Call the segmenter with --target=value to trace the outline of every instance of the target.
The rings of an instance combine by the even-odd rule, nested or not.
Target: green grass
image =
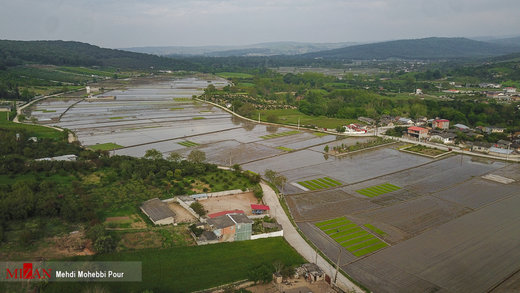
[[[354,255],[359,257],[378,250],[379,249],[387,246],[387,244],[369,232],[371,231],[381,236],[386,235],[383,231],[370,224],[362,225],[370,230],[369,231],[366,230],[344,217],[339,218],[333,219],[316,223],[314,224],[326,234]]]
[[[242,83],[238,83],[237,86],[240,87],[253,87],[256,85],[253,83],[249,83],[246,82]]]
[[[320,222],[315,224],[318,227],[320,227],[328,224],[337,222],[341,222],[345,219],[347,218],[335,218],[337,219],[333,219]]]
[[[362,189],[356,190],[357,193],[364,195],[368,197],[374,197],[401,189],[401,187],[396,186],[389,183],[385,183],[383,184],[377,185]]]
[[[176,102],[190,102],[194,100],[191,98],[174,98],[172,99]]]
[[[185,108],[179,107],[175,107],[173,108],[168,109],[171,111],[179,110],[183,110]]]
[[[205,117],[194,117],[191,119],[195,120],[199,120],[206,119]]]
[[[290,148],[289,148],[281,146],[276,148],[279,149],[283,151],[291,152],[295,150]]]
[[[29,137],[34,136],[34,137],[51,139],[56,140],[61,140],[65,138],[65,134],[55,129],[50,128],[37,125],[19,123],[15,123],[6,119],[5,113],[1,112],[0,115],[4,119],[0,119],[0,129],[10,131],[21,131],[19,132],[25,131]]]
[[[386,233],[378,228],[370,224],[365,224],[364,226],[373,232],[381,236],[387,235],[386,234]]]
[[[93,150],[108,150],[108,151],[120,148],[124,147],[123,146],[113,143],[110,142],[108,143],[99,144],[88,146],[87,147]]]
[[[178,144],[186,147],[191,147],[198,146],[199,144],[189,141],[185,141],[181,142],[178,142]]]
[[[305,181],[297,182],[298,184],[311,190],[323,189],[328,188],[334,187],[342,185],[341,183],[328,177],[323,177],[325,178],[321,178],[310,180]]]
[[[293,135],[300,133],[299,131],[294,130],[292,131],[288,131],[276,133],[271,134],[263,136],[262,136],[259,138],[265,139],[269,139],[281,137]]]
[[[321,137],[329,135],[330,134],[319,132],[313,132],[312,134],[316,136]]]
[[[217,76],[228,79],[229,78],[245,79],[252,78],[253,76],[253,75],[245,73],[233,72],[222,72],[220,73],[216,73]]]
[[[109,117],[110,120],[115,120],[127,118],[124,116],[117,116],[115,117]]]
[[[8,121],[9,112],[0,112],[0,123],[6,121]]]
[[[142,282],[108,282],[104,283],[68,282],[52,282],[45,288],[45,292],[84,292],[86,288],[98,285],[108,288],[111,292],[142,292],[147,289],[156,292],[191,292],[221,285],[249,278],[248,274],[251,270],[264,264],[271,266],[275,262],[279,261],[286,265],[298,265],[304,263],[304,259],[281,237],[201,246],[183,247],[175,247],[167,249],[151,249],[132,252],[115,253],[93,256],[75,257],[73,261],[142,261]]]
[[[293,125],[297,125],[300,118],[300,126],[311,125],[321,128],[334,129],[338,126],[347,125],[351,123],[360,123],[360,121],[353,119],[345,119],[331,118],[324,116],[313,116],[307,115],[301,112],[296,109],[276,109],[272,110],[261,110],[261,120],[264,121],[271,115],[277,116],[279,123]]]

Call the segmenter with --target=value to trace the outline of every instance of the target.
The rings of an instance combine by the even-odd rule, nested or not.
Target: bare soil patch
[[[252,215],[251,204],[258,204],[258,201],[252,192],[246,192],[241,194],[209,198],[210,199],[201,200],[200,202],[205,208],[209,214],[227,210],[239,209],[244,211],[246,215]]]
[[[196,222],[197,219],[190,213],[184,208],[177,203],[173,202],[168,204],[169,208],[173,211],[174,211],[176,215],[175,217],[175,221],[179,223],[192,223]]]

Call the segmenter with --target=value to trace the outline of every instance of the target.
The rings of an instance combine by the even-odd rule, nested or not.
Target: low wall
[[[175,200],[184,208],[191,214],[200,221],[204,223],[206,222],[206,220],[198,215],[188,204],[183,201],[178,197],[177,197],[168,200]]]
[[[261,239],[264,238],[279,237],[283,237],[283,230],[278,231],[269,233],[266,233],[254,235],[251,236],[251,240]]]
[[[231,190],[223,191],[219,192],[205,193],[190,195],[191,198],[199,200],[201,199],[205,199],[215,197],[225,196],[230,195],[234,195],[243,193],[245,192],[239,189],[234,189],[236,190]]]

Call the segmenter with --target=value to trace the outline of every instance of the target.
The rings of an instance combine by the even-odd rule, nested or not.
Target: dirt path
[[[336,272],[335,267],[330,264],[322,257],[316,254],[316,252],[301,236],[296,230],[285,213],[279,202],[276,194],[273,189],[263,182],[261,184],[264,194],[264,200],[271,208],[270,212],[282,226],[284,231],[284,237],[292,247],[294,247],[307,261],[315,263],[327,274],[328,274],[333,280]],[[348,280],[343,274],[338,274],[337,279],[337,286],[347,292],[365,292]]]

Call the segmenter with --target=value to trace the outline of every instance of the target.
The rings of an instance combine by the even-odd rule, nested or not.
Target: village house
[[[428,136],[428,129],[416,126],[413,126],[408,128],[408,135],[415,137],[420,139],[425,138]]]
[[[471,128],[463,124],[455,124],[454,127],[455,128],[461,131],[469,131],[470,129]]]
[[[358,117],[358,120],[367,124],[372,125],[376,123],[376,121],[374,119],[366,117]]]
[[[439,141],[445,144],[453,144],[455,143],[455,139],[457,136],[456,134],[450,133],[442,132],[440,133],[436,133],[431,135],[430,137],[430,141]]]
[[[472,151],[484,153],[489,153],[489,149],[492,145],[491,143],[485,142],[481,142],[477,141],[475,142],[474,142],[471,148]]]
[[[436,119],[432,121],[432,128],[435,129],[439,128],[440,129],[445,129],[443,130],[449,129],[449,120],[445,119]]]
[[[255,204],[251,204],[252,213],[255,215],[260,215],[268,213],[269,209],[270,210],[269,206],[265,205]]]
[[[227,242],[247,240],[251,240],[252,231],[252,227],[253,221],[243,214],[228,214],[217,217],[208,219],[207,222],[210,228],[220,242]]]
[[[409,118],[403,117],[397,117],[397,121],[396,119],[397,124],[406,125],[413,125],[413,120]]]
[[[482,131],[489,134],[492,133],[502,133],[504,132],[504,128],[493,126],[487,126],[482,128]]]

